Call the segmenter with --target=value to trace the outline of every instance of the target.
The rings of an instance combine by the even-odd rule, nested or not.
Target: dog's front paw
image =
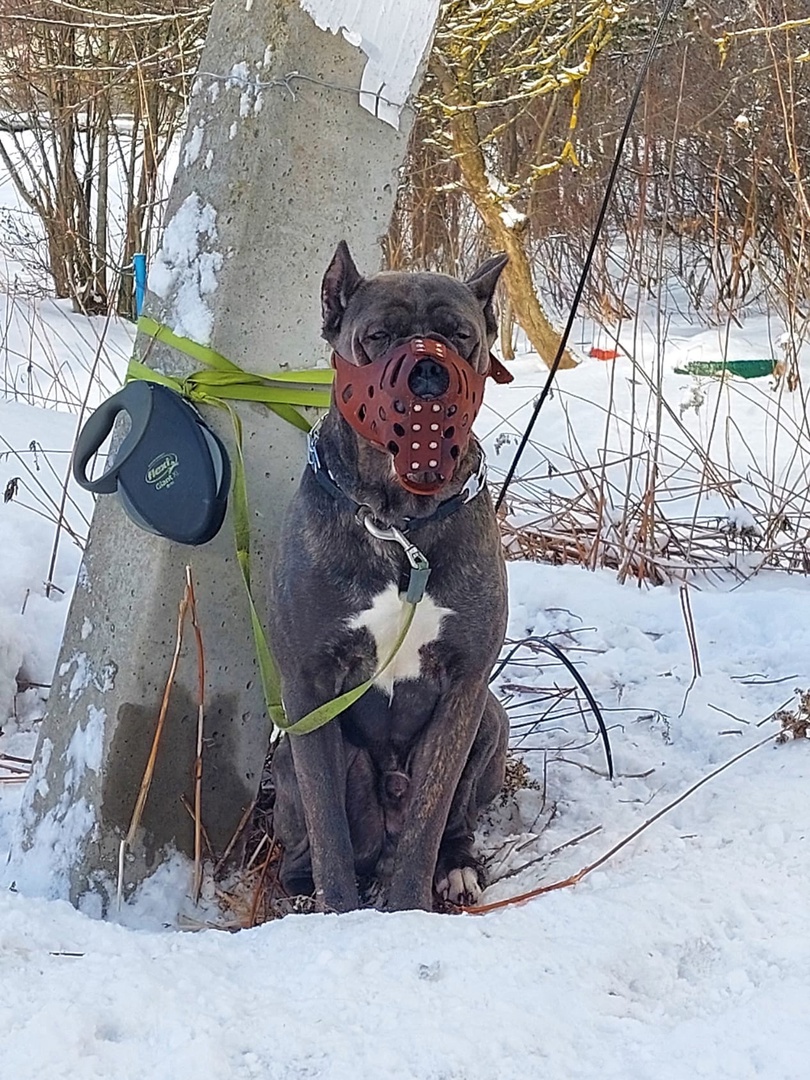
[[[479,901],[483,891],[479,873],[475,867],[467,866],[448,871],[445,875],[436,881],[435,888],[439,897],[457,906],[469,906],[476,905]]]

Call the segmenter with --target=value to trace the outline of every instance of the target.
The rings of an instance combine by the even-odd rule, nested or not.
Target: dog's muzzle
[[[412,494],[435,495],[451,480],[457,463],[467,448],[473,423],[482,404],[486,375],[479,374],[451,347],[433,338],[412,337],[373,362],[358,367],[334,352],[331,360],[336,371],[334,390],[338,411],[356,432],[374,445],[391,453],[398,482]],[[511,381],[512,375],[492,356],[489,373],[499,382]]]

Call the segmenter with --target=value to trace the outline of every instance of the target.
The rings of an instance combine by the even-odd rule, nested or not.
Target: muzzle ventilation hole
[[[394,364],[390,372],[389,382],[392,388],[396,385],[405,357],[401,356]]]

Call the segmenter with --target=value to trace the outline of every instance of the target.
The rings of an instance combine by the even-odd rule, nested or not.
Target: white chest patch
[[[427,593],[416,607],[414,618],[405,639],[393,660],[375,681],[375,685],[393,698],[395,681],[419,678],[421,669],[420,649],[439,638],[443,617],[454,614],[453,610],[439,607]],[[374,597],[371,607],[360,612],[348,622],[352,629],[367,629],[374,640],[376,648],[376,667],[380,666],[390,654],[397,640],[403,621],[403,604],[397,585],[393,583]]]

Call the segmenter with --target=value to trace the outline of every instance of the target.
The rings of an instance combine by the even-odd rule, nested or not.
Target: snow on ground
[[[120,387],[130,354],[134,332],[131,326],[118,320],[91,319],[73,312],[69,301],[29,297],[26,293],[0,290],[0,392],[4,398],[37,406],[79,412],[87,398],[87,406],[91,409]]]
[[[0,581],[0,714],[4,721],[11,707],[10,682],[20,669],[31,682],[49,682],[54,662],[54,643],[59,641],[81,554],[79,547],[67,535],[63,536],[53,581],[57,587],[48,601],[44,587],[53,541],[53,526],[40,515],[47,514],[55,522],[60,496],[61,474],[66,467],[77,418],[66,413],[43,410],[12,402],[1,402],[0,407],[0,488],[15,484],[16,494],[0,510],[0,549],[4,557],[4,569]],[[79,537],[86,535],[90,507],[87,497],[79,497],[75,506],[68,504],[66,516]]]
[[[163,1077],[361,1079],[392,1075],[428,1080],[530,1077],[642,1080],[805,1079],[810,1055],[805,996],[810,982],[807,882],[810,878],[807,807],[810,742],[763,745],[691,795],[576,886],[482,916],[358,913],[342,917],[295,916],[232,936],[213,929],[187,934],[173,928],[175,893],[189,879],[182,865],[147,886],[119,923],[93,921],[65,904],[0,892],[0,1075],[24,1079]],[[517,654],[501,676],[519,747],[536,783],[494,809],[481,828],[495,881],[483,899],[493,901],[565,878],[593,861],[715,768],[779,728],[770,715],[810,684],[810,598],[805,578],[764,571],[740,587],[696,580],[690,598],[703,674],[695,682],[677,583],[653,589],[619,585],[611,573],[523,562],[510,564],[511,638],[545,634],[568,651],[606,713],[618,774],[610,783],[592,719],[573,708],[529,729],[520,725],[539,716],[538,698],[571,678],[548,658]],[[68,601],[43,595],[54,529],[16,499],[0,508],[0,711],[0,754],[30,753],[32,721],[42,707],[41,690],[16,697],[18,720],[5,721],[19,664],[29,681],[49,682]],[[593,361],[564,376],[541,421],[533,462],[565,445],[567,412],[586,455],[602,445],[611,366]],[[18,450],[37,440],[62,475],[76,416],[0,400],[0,432]],[[494,449],[505,414],[519,427],[545,373],[526,355],[515,364],[516,385],[488,389],[489,408],[478,425],[498,469],[510,448]],[[707,401],[731,401],[748,445],[767,441],[761,401],[800,413],[798,399],[770,396],[765,384],[733,393],[706,383]],[[0,861],[11,841],[22,786],[0,783]],[[56,498],[60,485],[30,453],[25,471],[18,459],[0,458],[0,484],[32,470]],[[766,355],[767,326],[754,319],[732,344],[747,355]],[[63,536],[54,582],[68,593],[77,565],[78,549]],[[627,414],[630,365],[617,361],[614,383],[618,411]],[[664,391],[675,409],[693,381],[667,373]],[[694,331],[703,358],[719,354],[718,334]],[[709,438],[701,409],[684,414],[696,437]],[[77,507],[68,513],[82,531]]]

